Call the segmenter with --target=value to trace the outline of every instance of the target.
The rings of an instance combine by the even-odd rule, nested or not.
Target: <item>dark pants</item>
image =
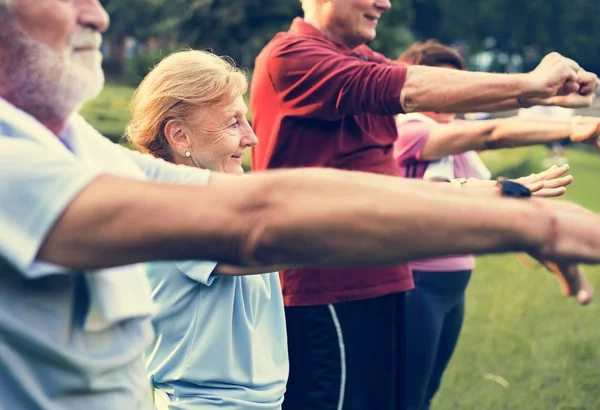
[[[464,294],[471,275],[471,271],[438,272],[412,271],[416,287],[407,294],[406,324],[407,366],[407,402],[409,410],[428,410],[432,399],[440,387],[442,377],[456,347],[463,321],[465,305]]]
[[[405,294],[400,293],[370,299],[323,306],[297,307],[286,307],[286,314],[290,367],[290,374],[282,410],[404,410],[404,365]]]

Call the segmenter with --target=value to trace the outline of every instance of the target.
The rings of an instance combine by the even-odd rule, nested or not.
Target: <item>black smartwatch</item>
[[[500,193],[502,197],[523,198],[528,198],[532,196],[532,193],[529,188],[517,182],[508,179],[502,178],[497,178],[497,185],[500,189]]]

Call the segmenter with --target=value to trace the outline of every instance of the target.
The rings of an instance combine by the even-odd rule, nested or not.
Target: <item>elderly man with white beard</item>
[[[213,260],[225,264],[223,274],[244,274],[273,271],[278,266],[308,265],[330,267],[388,265],[445,254],[526,251],[538,257],[565,263],[575,262],[600,263],[600,216],[572,204],[474,195],[452,188],[367,174],[318,169],[271,172],[243,178],[176,166],[120,147],[103,138],[75,112],[82,103],[98,94],[103,85],[99,47],[101,33],[109,27],[107,15],[97,0],[5,0],[0,3],[0,313],[0,407],[15,409],[151,409],[153,402],[140,354],[152,338],[150,318],[155,311],[142,262],[165,260]],[[537,93],[549,96],[566,89],[583,105],[591,103],[597,79],[562,57],[555,60],[554,88],[543,83]],[[571,278],[574,291],[581,287],[580,278]]]

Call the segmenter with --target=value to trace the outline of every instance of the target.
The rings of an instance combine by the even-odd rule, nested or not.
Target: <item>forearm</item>
[[[407,76],[401,95],[401,102],[405,112],[419,112],[428,111],[460,113],[478,111],[483,107],[490,112],[514,108],[513,102],[519,97],[527,96],[534,91],[530,83],[528,74],[500,74],[464,71],[424,66],[409,66]]]
[[[207,259],[237,266],[305,265],[322,266],[359,266],[395,264],[419,258],[458,253],[536,249],[545,239],[547,220],[529,202],[486,197],[466,197],[455,188],[368,174],[315,169],[270,173],[244,178],[228,178],[225,183],[211,183],[208,187],[179,186],[138,182],[112,177],[103,177],[91,184],[69,207],[48,237],[39,254],[40,259],[68,267],[92,269],[155,260]]]
[[[479,106],[476,110],[478,112],[483,112],[487,113],[492,112],[499,112],[515,110],[521,108],[521,104],[518,102],[517,98],[507,98],[505,100]]]
[[[95,269],[147,261],[201,259],[237,265],[240,259],[236,251],[240,246],[237,241],[242,234],[244,207],[233,191],[223,190],[216,186],[197,186],[135,181],[106,175],[92,181],[67,208],[48,235],[38,254],[38,258],[58,265],[79,269]]]
[[[569,137],[572,131],[570,121],[564,120],[553,122],[533,121],[523,120],[519,118],[510,118],[500,122],[486,139],[485,142],[486,149],[491,149],[522,146],[527,146],[555,142]]]
[[[255,258],[262,263],[281,263],[291,255],[298,258],[296,262],[313,265],[375,265],[392,264],[421,258],[452,254],[508,251],[538,246],[546,240],[549,218],[541,213],[531,202],[502,199],[488,192],[483,195],[467,195],[449,184],[430,183],[358,173],[352,175],[330,172],[326,175],[315,169],[319,176],[320,186],[306,198],[302,198],[306,190],[292,178],[288,178],[284,197],[281,201],[285,208],[275,224],[265,220]],[[311,185],[312,178],[308,175],[302,178]],[[296,215],[286,220],[282,215]]]
[[[459,154],[471,150],[480,151],[510,147],[525,146],[555,142],[569,137],[571,133],[571,123],[567,120],[551,122],[533,121],[516,117],[479,121],[466,121],[447,124],[438,124],[431,129],[429,136],[424,145],[420,157],[425,160],[434,161],[449,155]]]

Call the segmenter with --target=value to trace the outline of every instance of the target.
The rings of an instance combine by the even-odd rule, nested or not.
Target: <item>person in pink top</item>
[[[547,119],[521,118],[496,119],[481,121],[457,121],[454,114],[428,112],[428,113],[399,115],[397,119],[398,138],[394,146],[394,153],[404,177],[450,182],[464,189],[478,189],[483,194],[494,195],[498,189],[496,181],[489,181],[491,175],[476,152],[489,149],[549,143],[567,138],[578,141],[584,141],[598,133],[600,119],[591,117],[578,117],[568,120],[547,122]],[[465,306],[464,294],[475,264],[474,255],[461,255],[417,261],[410,263],[416,287],[407,294],[407,375],[408,410],[428,410],[432,399],[440,386],[443,374],[455,349],[462,325]],[[397,60],[403,64],[422,65],[465,70],[465,60],[453,49],[430,39],[427,43],[417,43],[405,51]],[[569,166],[554,166],[546,171],[516,180],[539,196],[559,196],[565,192],[564,185],[570,183],[570,176],[564,176]],[[591,289],[576,294],[579,303],[586,304],[591,300]]]

